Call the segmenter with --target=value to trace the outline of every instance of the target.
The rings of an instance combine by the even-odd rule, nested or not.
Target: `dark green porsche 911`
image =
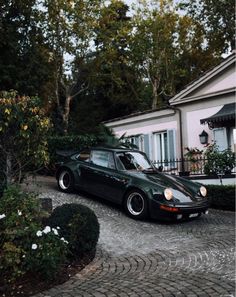
[[[126,213],[130,216],[137,219],[143,219],[148,216],[158,219],[173,219],[180,220],[186,218],[194,218],[206,213],[209,205],[207,198],[207,191],[205,187],[182,178],[162,173],[157,170],[148,159],[144,153],[139,151],[121,148],[92,148],[81,152],[71,155],[68,161],[62,163],[58,169],[56,175],[59,189],[64,192],[70,192],[77,188],[124,206]]]

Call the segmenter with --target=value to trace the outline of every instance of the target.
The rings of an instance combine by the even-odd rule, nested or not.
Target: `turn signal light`
[[[165,205],[161,205],[160,208],[161,209],[171,212],[177,212],[180,210],[178,208],[174,207],[170,207]]]

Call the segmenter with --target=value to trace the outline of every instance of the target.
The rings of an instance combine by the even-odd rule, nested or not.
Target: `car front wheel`
[[[147,207],[147,200],[145,196],[141,191],[137,190],[133,190],[129,192],[128,192],[125,199],[125,209],[127,214],[131,217],[135,219],[143,219],[147,217],[148,210]]]
[[[60,171],[58,178],[58,188],[62,191],[68,193],[73,191],[74,189],[74,178],[72,174],[69,170],[65,169],[64,169]]]

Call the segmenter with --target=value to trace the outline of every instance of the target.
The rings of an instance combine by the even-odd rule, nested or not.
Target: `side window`
[[[88,162],[90,157],[90,152],[89,150],[87,151],[83,151],[79,153],[76,157],[77,160],[80,161]]]
[[[99,151],[93,150],[91,153],[91,162],[96,165],[112,169],[115,169],[115,165],[113,155],[113,153],[108,151],[103,151],[97,150]]]
[[[228,146],[227,133],[226,128],[222,127],[223,128],[217,128],[213,129],[214,141],[215,141],[217,146],[218,146],[219,151],[222,151],[228,148]]]
[[[137,149],[144,152],[144,135],[142,134],[140,135],[133,136],[127,137],[126,136],[126,140],[128,140],[128,142],[136,146],[135,149]]]

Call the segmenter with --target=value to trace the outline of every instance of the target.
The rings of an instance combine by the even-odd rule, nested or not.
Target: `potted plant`
[[[194,172],[195,173],[201,171],[202,165],[202,160],[201,158],[203,151],[198,149],[199,148],[191,148],[187,147],[185,148],[187,151],[184,156],[187,158],[187,162],[190,162],[190,169],[189,167],[190,172]]]

